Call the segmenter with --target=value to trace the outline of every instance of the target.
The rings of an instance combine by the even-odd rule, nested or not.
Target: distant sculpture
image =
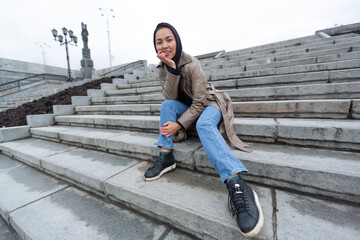
[[[88,36],[89,34],[87,29],[87,25],[83,23],[81,23],[81,27],[82,29],[81,34],[84,46],[82,50],[82,55],[83,57],[81,61],[81,66],[82,66],[81,70],[83,73],[83,77],[86,78],[91,78],[93,69],[93,61],[91,58],[90,54],[90,50],[88,47]]]
[[[88,49],[88,34],[89,36],[87,29],[87,25],[83,23],[81,23],[82,25],[81,24],[82,28],[82,33],[81,31],[82,38],[84,45],[84,49]]]

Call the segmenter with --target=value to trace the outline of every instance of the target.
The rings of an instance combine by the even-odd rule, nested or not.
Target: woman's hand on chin
[[[162,62],[170,67],[173,67],[171,68],[176,69],[176,65],[174,61],[171,59],[167,58],[165,53],[161,51],[160,50],[157,54],[157,56]]]

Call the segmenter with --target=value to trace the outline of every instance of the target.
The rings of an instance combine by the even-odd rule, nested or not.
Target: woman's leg
[[[166,137],[160,133],[158,142],[157,146],[161,148],[161,151],[159,155],[156,159],[152,166],[150,166],[143,176],[146,181],[151,181],[159,179],[163,174],[172,170],[176,168],[175,160],[171,150],[174,149],[173,138],[175,136]],[[160,128],[164,124],[169,121],[174,122],[188,109],[188,106],[178,101],[174,100],[166,100],[161,104],[160,121]]]
[[[250,238],[258,234],[263,227],[264,219],[261,206],[257,195],[237,173],[247,173],[246,169],[241,162],[241,161],[236,158],[227,145],[225,141],[219,132],[217,126],[221,119],[221,112],[216,107],[208,106],[201,115],[197,123],[197,131],[205,151],[209,159],[219,174],[222,181],[225,182],[229,191],[229,196],[230,208],[234,217],[236,214],[237,223],[242,234],[246,237]]]
[[[231,151],[224,139],[218,130],[217,126],[221,119],[222,118],[221,113],[216,107],[212,106],[207,106],[199,118],[197,122],[196,127],[198,134],[207,156],[214,167],[219,174],[222,181],[225,182],[226,179],[235,174],[248,172],[240,160],[237,159]]]
[[[176,100],[164,100],[161,106],[160,117],[160,127],[164,124],[169,121],[174,122],[188,109],[188,106]],[[159,135],[159,139],[157,145],[159,147],[167,149],[174,149],[173,138],[175,136],[166,137],[160,133]]]

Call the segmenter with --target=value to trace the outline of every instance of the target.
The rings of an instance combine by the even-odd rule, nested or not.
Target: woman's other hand
[[[166,137],[169,137],[177,132],[177,131],[181,129],[181,127],[178,123],[174,122],[170,122],[170,121],[163,124],[163,125],[160,129],[160,133]]]
[[[170,67],[174,69],[176,69],[176,65],[174,61],[173,60],[166,57],[166,53],[161,50],[159,52],[158,50],[157,56],[161,61]]]

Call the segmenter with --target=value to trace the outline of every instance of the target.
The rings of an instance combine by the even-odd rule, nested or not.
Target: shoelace
[[[228,199],[228,206],[229,210],[233,217],[237,213],[245,211],[247,206],[245,194],[243,192],[239,184],[235,184],[235,187],[229,192]]]

